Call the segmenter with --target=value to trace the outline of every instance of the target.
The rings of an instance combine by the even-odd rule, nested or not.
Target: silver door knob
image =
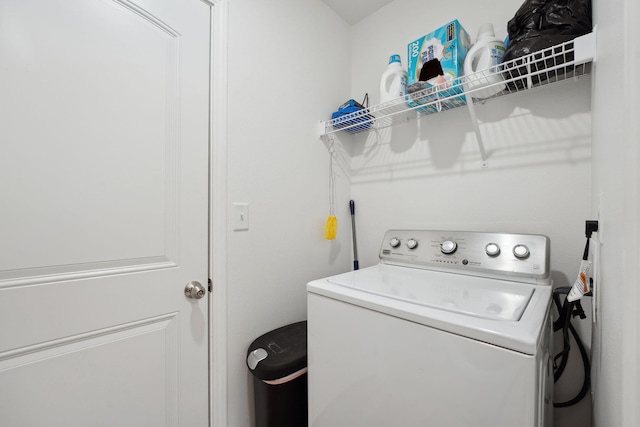
[[[185,287],[185,295],[189,298],[195,299],[199,299],[203,298],[206,294],[206,290],[204,286],[200,283],[196,281],[190,281]]]

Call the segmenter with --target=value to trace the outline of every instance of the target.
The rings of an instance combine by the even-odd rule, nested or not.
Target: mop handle
[[[354,259],[353,263],[354,267],[354,270],[358,270],[359,268],[357,252],[355,220],[355,204],[353,200],[350,200],[349,204],[350,204],[351,219],[352,225],[352,233],[353,245]]]

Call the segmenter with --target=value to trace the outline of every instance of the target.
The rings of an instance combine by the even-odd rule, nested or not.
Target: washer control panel
[[[525,281],[549,278],[550,269],[549,262],[550,255],[549,238],[543,235],[499,233],[449,231],[421,230],[390,230],[385,233],[379,256],[383,263],[403,265],[413,267],[448,271],[494,277],[498,276],[519,277]]]

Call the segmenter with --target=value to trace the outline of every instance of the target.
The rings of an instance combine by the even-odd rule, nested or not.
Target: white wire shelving
[[[474,104],[482,103],[514,93],[520,92],[570,79],[579,78],[591,72],[591,65],[596,59],[596,28],[592,32],[572,40],[501,64],[497,67],[490,68],[437,85],[431,86],[404,96],[327,121],[320,121],[320,138],[340,132],[353,134],[376,131],[393,125],[399,121],[410,120],[467,105],[474,128],[483,164],[487,166],[487,158],[475,111]],[[498,87],[499,92],[486,98],[480,97],[493,87]]]

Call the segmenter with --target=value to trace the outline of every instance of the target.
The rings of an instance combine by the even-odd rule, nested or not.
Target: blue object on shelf
[[[339,107],[337,111],[333,112],[331,117],[333,126],[339,129],[346,128],[345,131],[351,133],[356,133],[370,128],[374,116],[368,113],[366,107],[354,100],[350,99]],[[366,94],[363,103],[368,104],[368,94]]]

